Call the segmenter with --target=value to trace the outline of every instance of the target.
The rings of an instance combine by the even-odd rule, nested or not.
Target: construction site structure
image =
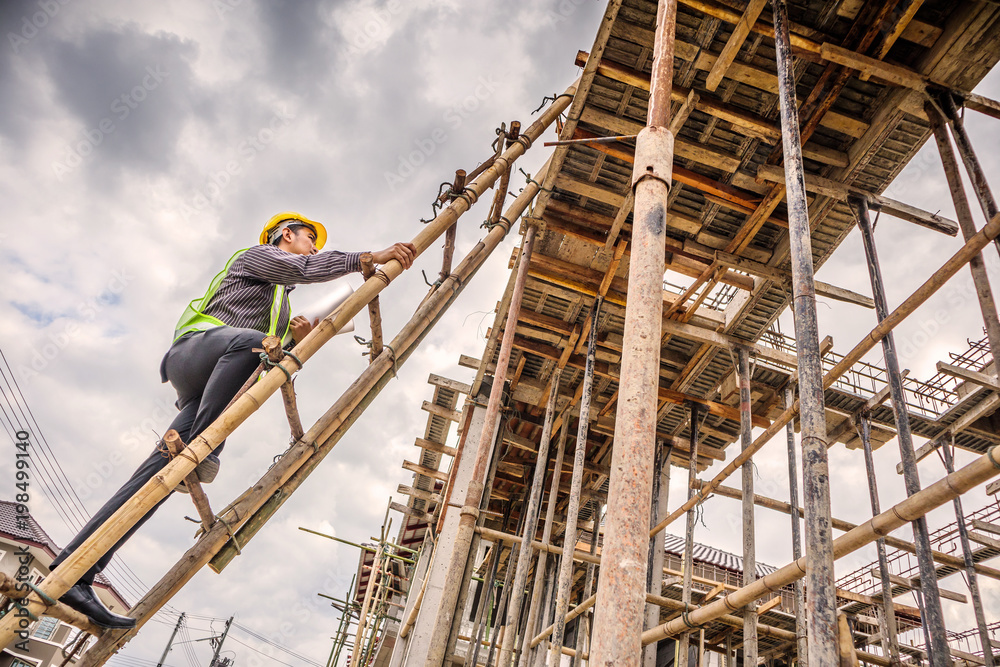
[[[433,376],[428,424],[409,485],[398,538],[388,538],[388,523],[363,558],[331,657],[354,665],[557,664],[567,659],[602,665],[699,664],[706,654],[727,665],[954,664],[996,664],[978,580],[1000,576],[986,561],[998,553],[1000,526],[985,508],[964,513],[962,495],[1000,474],[994,414],[1000,401],[996,368],[1000,326],[982,255],[998,249],[1000,214],[963,123],[964,109],[1000,118],[1000,103],[971,92],[1000,57],[1000,5],[970,0],[799,0],[609,0],[591,50],[575,54],[583,73],[527,126],[506,122],[482,165],[450,175],[414,245],[420,255],[444,238],[442,270],[411,318],[389,343],[383,339],[378,297],[403,270],[396,260],[377,268],[363,257],[364,285],[288,353],[266,338],[262,365],[217,421],[187,444],[168,432],[172,461],[45,580],[15,592],[0,622],[0,647],[16,641],[22,619],[68,613],[56,600],[149,510],[185,479],[202,520],[199,540],[130,611],[138,627],[103,632],[76,664],[101,666],[203,566],[222,572],[345,434],[512,228],[523,236],[493,327],[470,384]],[[913,380],[899,368],[892,331],[966,266],[972,274],[987,336],[928,382]],[[270,396],[281,392],[294,442],[258,482],[222,510],[214,512],[192,471]],[[325,343],[367,307],[372,328],[370,365],[314,425],[303,427],[291,379]],[[937,233],[954,252],[940,267],[913,266],[927,275],[922,285],[890,311],[873,234],[872,209]],[[738,571],[713,579],[695,566],[697,512],[711,495],[739,498],[743,545]],[[884,196],[889,183],[932,136],[944,168],[958,221]],[[857,526],[831,516],[828,448],[839,441],[861,449],[866,462],[873,518]],[[862,237],[873,297],[814,280],[814,274],[856,226]],[[872,320],[870,333],[843,355],[817,330],[816,295],[851,303]],[[754,516],[757,505],[788,514],[795,560],[773,570],[757,566]],[[788,503],[754,493],[753,458],[783,432],[792,492]],[[886,509],[880,505],[871,450],[895,438],[908,498]],[[560,138],[548,161],[507,205],[515,162],[555,123]],[[493,187],[483,238],[455,264],[459,218]],[[834,577],[834,561],[877,542],[878,565],[845,580]],[[941,599],[966,598],[971,628],[945,628]],[[688,468],[686,501],[672,511],[666,504],[672,465]],[[955,527],[932,531],[924,515],[947,504],[956,511]],[[939,478],[921,483],[916,462],[936,451],[943,460]],[[968,580],[968,595],[940,587],[937,579],[960,570]],[[795,337],[782,336],[773,325],[787,306],[794,312]],[[683,517],[685,537],[668,550],[664,529]],[[729,460],[709,482],[697,477],[714,462]],[[668,271],[694,280],[678,289],[664,279]],[[902,607],[893,598],[913,590],[918,606]],[[944,534],[958,537],[961,551],[941,549]],[[956,468],[955,448],[979,455]],[[446,444],[451,422],[460,425],[457,446]],[[880,347],[885,367],[862,360]],[[977,203],[987,223],[979,230],[971,211]],[[963,169],[972,185],[972,205],[962,181]],[[740,488],[723,485],[739,469]],[[909,524],[912,541],[892,534]],[[804,488],[795,487],[800,459]]]
[[[996,358],[1000,325],[982,254],[997,252],[998,210],[964,125],[965,109],[1000,118],[1000,105],[971,91],[1000,58],[1000,6],[976,2],[610,1],[591,50],[575,56],[583,72],[532,212],[521,221],[522,245],[510,259],[511,275],[481,356],[459,360],[476,374],[471,383],[431,375],[427,425],[397,492],[408,500],[389,504],[404,517],[395,543],[420,552],[401,577],[401,622],[386,622],[379,651],[354,664],[392,665],[844,665],[996,665],[1000,625],[979,584],[1000,579],[1000,515],[995,507],[962,507],[962,495],[977,487],[996,495],[1000,463]],[[983,327],[970,330],[968,350],[955,350],[928,381],[901,369],[892,331],[961,271],[971,271]],[[940,267],[910,263],[925,282],[898,305],[887,302],[872,220],[883,213],[904,236],[917,225],[940,235],[952,254]],[[957,220],[892,199],[882,193],[926,142],[941,159]],[[858,525],[831,515],[829,449],[842,442],[867,469],[871,520]],[[860,233],[872,297],[818,281],[813,276],[856,226]],[[698,513],[712,497],[739,500],[728,525],[742,527],[743,554],[725,555],[695,542]],[[852,304],[871,331],[845,354],[817,329],[816,296]],[[776,569],[756,562],[756,510],[784,515],[794,561]],[[873,450],[893,441],[908,498],[890,507],[881,506]],[[789,499],[754,493],[754,459],[787,460]],[[834,561],[875,543],[878,560],[835,578]],[[667,508],[671,466],[687,468],[685,503]],[[916,463],[931,455],[942,459],[934,479],[920,481]],[[946,627],[942,599],[964,606],[960,627]],[[954,512],[953,523],[933,529],[924,515],[941,506]],[[782,334],[775,323],[789,307],[796,335]],[[956,449],[979,456],[956,470]],[[356,581],[354,598],[366,597],[366,581]],[[987,224],[977,225],[971,210],[978,206]],[[868,360],[872,350],[882,351],[882,365]]]

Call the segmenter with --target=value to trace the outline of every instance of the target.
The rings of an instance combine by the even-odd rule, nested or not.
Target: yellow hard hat
[[[272,217],[265,225],[260,236],[259,244],[268,244],[271,233],[283,223],[294,221],[308,225],[315,231],[316,235],[315,245],[318,249],[322,249],[326,242],[327,238],[327,233],[325,228],[322,224],[307,218],[296,212],[282,212]]]

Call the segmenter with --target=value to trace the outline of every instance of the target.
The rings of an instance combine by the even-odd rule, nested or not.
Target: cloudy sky
[[[605,4],[599,0],[547,0],[483,3],[419,0],[296,2],[233,0],[142,3],[108,0],[37,0],[0,3],[0,95],[0,202],[0,266],[6,287],[0,301],[0,345],[33,416],[31,432],[46,442],[73,486],[61,495],[36,478],[31,509],[60,545],[75,532],[56,507],[73,501],[92,513],[126,477],[174,416],[172,389],[159,383],[158,367],[177,317],[235,250],[254,243],[262,223],[279,210],[296,210],[327,224],[333,249],[372,250],[417,234],[440,182],[487,157],[496,127],[513,119],[531,123],[530,111],[576,78],[575,52],[590,48]],[[202,639],[234,613],[240,625],[324,663],[337,617],[316,593],[343,595],[357,564],[357,551],[298,531],[299,525],[360,542],[377,533],[390,494],[408,477],[399,467],[427,420],[419,405],[432,394],[426,379],[431,371],[468,382],[473,372],[456,366],[460,353],[477,357],[507,276],[506,261],[517,240],[511,236],[349,435],[222,577],[202,571],[114,662],[125,665],[157,660],[179,610],[194,615],[185,639]],[[965,274],[900,331],[909,344],[903,364],[923,379],[933,374],[933,362],[981,334]],[[121,552],[129,571],[111,573],[131,599],[161,576],[191,542],[190,502],[175,496]],[[271,402],[232,440],[210,496],[219,507],[255,481],[288,440],[280,403]],[[893,306],[960,245],[958,241],[887,219],[878,231]],[[304,422],[317,418],[368,362],[347,335],[324,347],[297,382]],[[893,188],[893,197],[954,216],[935,153],[924,151]],[[834,512],[847,520],[864,520],[868,508],[859,453],[833,448]],[[383,295],[382,310],[387,335],[397,331],[427,289],[418,272],[437,273],[440,255],[431,251]],[[833,302],[820,305],[820,328],[845,352],[875,323],[873,313]],[[818,277],[869,294],[859,240],[853,234]],[[729,528],[732,500],[710,502],[698,539],[736,552],[740,544]],[[781,498],[786,495],[780,442],[757,460],[762,492]],[[761,541],[760,560],[780,566],[789,559],[784,523],[762,514],[762,532],[781,538]],[[242,664],[279,664],[257,652],[273,650],[240,629],[227,644]],[[1000,174],[992,121],[969,115],[988,174]],[[482,205],[464,218],[459,228],[459,255],[479,241]],[[208,663],[206,641],[175,648],[167,664]],[[883,475],[883,507],[903,496],[895,473]],[[881,468],[890,471],[899,457],[893,444],[876,453]],[[297,290],[294,303],[304,305],[323,292],[315,287]],[[957,627],[968,627],[968,607],[948,610]],[[930,459],[921,467],[925,481],[940,475],[940,463]],[[844,573],[875,557],[868,551],[837,569]],[[522,161],[530,173],[545,159],[540,151]],[[979,91],[996,98],[998,86],[991,77]],[[683,488],[673,484],[671,508],[682,502]],[[966,502],[973,510],[987,501],[979,491]],[[13,494],[13,477],[0,481],[3,497]],[[1000,604],[996,586],[989,591],[994,619]],[[288,654],[272,653],[281,662],[300,664]],[[998,255],[986,253],[995,276]],[[935,526],[952,520],[939,511]]]

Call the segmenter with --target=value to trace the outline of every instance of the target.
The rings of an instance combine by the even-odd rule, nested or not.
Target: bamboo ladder
[[[279,462],[257,483],[216,516],[202,514],[203,532],[198,542],[131,611],[140,622],[134,630],[104,632],[99,642],[83,657],[79,665],[100,665],[134,632],[202,567],[227,546],[236,553],[317,465],[389,379],[391,371],[408,356],[507,233],[513,218],[519,217],[540,188],[532,180],[503,217],[506,224],[495,225],[448,278],[434,287],[389,347],[393,354],[380,354],[330,409],[288,449]],[[145,514],[193,472],[197,465],[282,386],[290,422],[298,417],[290,384],[291,376],[402,272],[402,265],[394,259],[379,269],[332,314],[320,322],[287,356],[283,355],[261,378],[236,398],[220,417],[181,450],[117,512],[18,604],[35,617],[42,615]],[[578,85],[574,83],[560,96],[470,184],[413,238],[418,257],[452,226],[511,166],[569,105]],[[0,646],[8,646],[17,636],[17,616],[12,613],[0,619]],[[240,527],[247,531],[243,541],[238,541]]]

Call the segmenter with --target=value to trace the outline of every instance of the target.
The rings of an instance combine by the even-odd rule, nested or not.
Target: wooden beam
[[[996,391],[1000,391],[1000,383],[996,377],[939,361],[936,365],[936,371],[947,374],[964,381]]]
[[[921,588],[919,580],[911,578],[905,578],[888,572],[888,577],[891,584],[905,588],[908,590],[916,590]],[[957,602],[964,603],[968,603],[967,596],[939,587],[939,592],[941,597]],[[874,577],[878,578],[880,575],[878,570],[873,568],[871,572]],[[874,597],[880,597],[880,595],[872,596]]]
[[[441,496],[432,492],[400,484],[397,488],[397,493],[403,495],[421,499],[432,502],[440,502]]]
[[[446,445],[422,438],[416,438],[415,443],[416,446],[428,451],[439,453],[454,457],[457,453],[456,449]]]
[[[460,422],[461,420],[462,413],[459,411],[451,409],[432,403],[428,401],[424,401],[422,405],[422,409],[430,413],[455,422]]]
[[[481,360],[475,358],[465,354],[461,354],[459,360],[459,366],[472,369],[474,370],[478,370],[481,364]]]
[[[1000,540],[990,537],[974,531],[969,531],[968,535],[969,539],[982,545],[993,549],[1000,550]]]
[[[781,603],[781,595],[779,594],[767,602],[761,605],[757,608],[757,612],[759,616],[764,614]]]
[[[404,460],[402,467],[406,470],[435,479],[440,481],[447,482],[448,478],[448,473],[441,471],[406,460]]]
[[[471,390],[471,385],[464,383],[431,373],[428,378],[428,383],[435,386],[449,389],[455,392],[468,395]]]
[[[429,524],[437,520],[434,515],[391,501],[390,504],[390,508],[403,514],[412,517]]]
[[[972,522],[973,528],[986,531],[1000,536],[1000,525],[998,525],[973,518]]]
[[[810,174],[805,174],[805,186],[807,191],[846,202],[848,196],[855,195],[868,198],[870,207],[880,209],[888,214],[898,218],[950,236],[956,236],[959,228],[957,222],[936,214],[909,205],[884,196],[876,195],[848,186],[836,181]],[[760,182],[767,182],[784,184],[784,172],[782,168],[770,165],[759,165],[756,178]]]
[[[708,91],[715,91],[725,76],[729,67],[733,62],[743,44],[768,0],[751,0],[742,16],[735,26],[721,53],[709,72],[705,86]]]

